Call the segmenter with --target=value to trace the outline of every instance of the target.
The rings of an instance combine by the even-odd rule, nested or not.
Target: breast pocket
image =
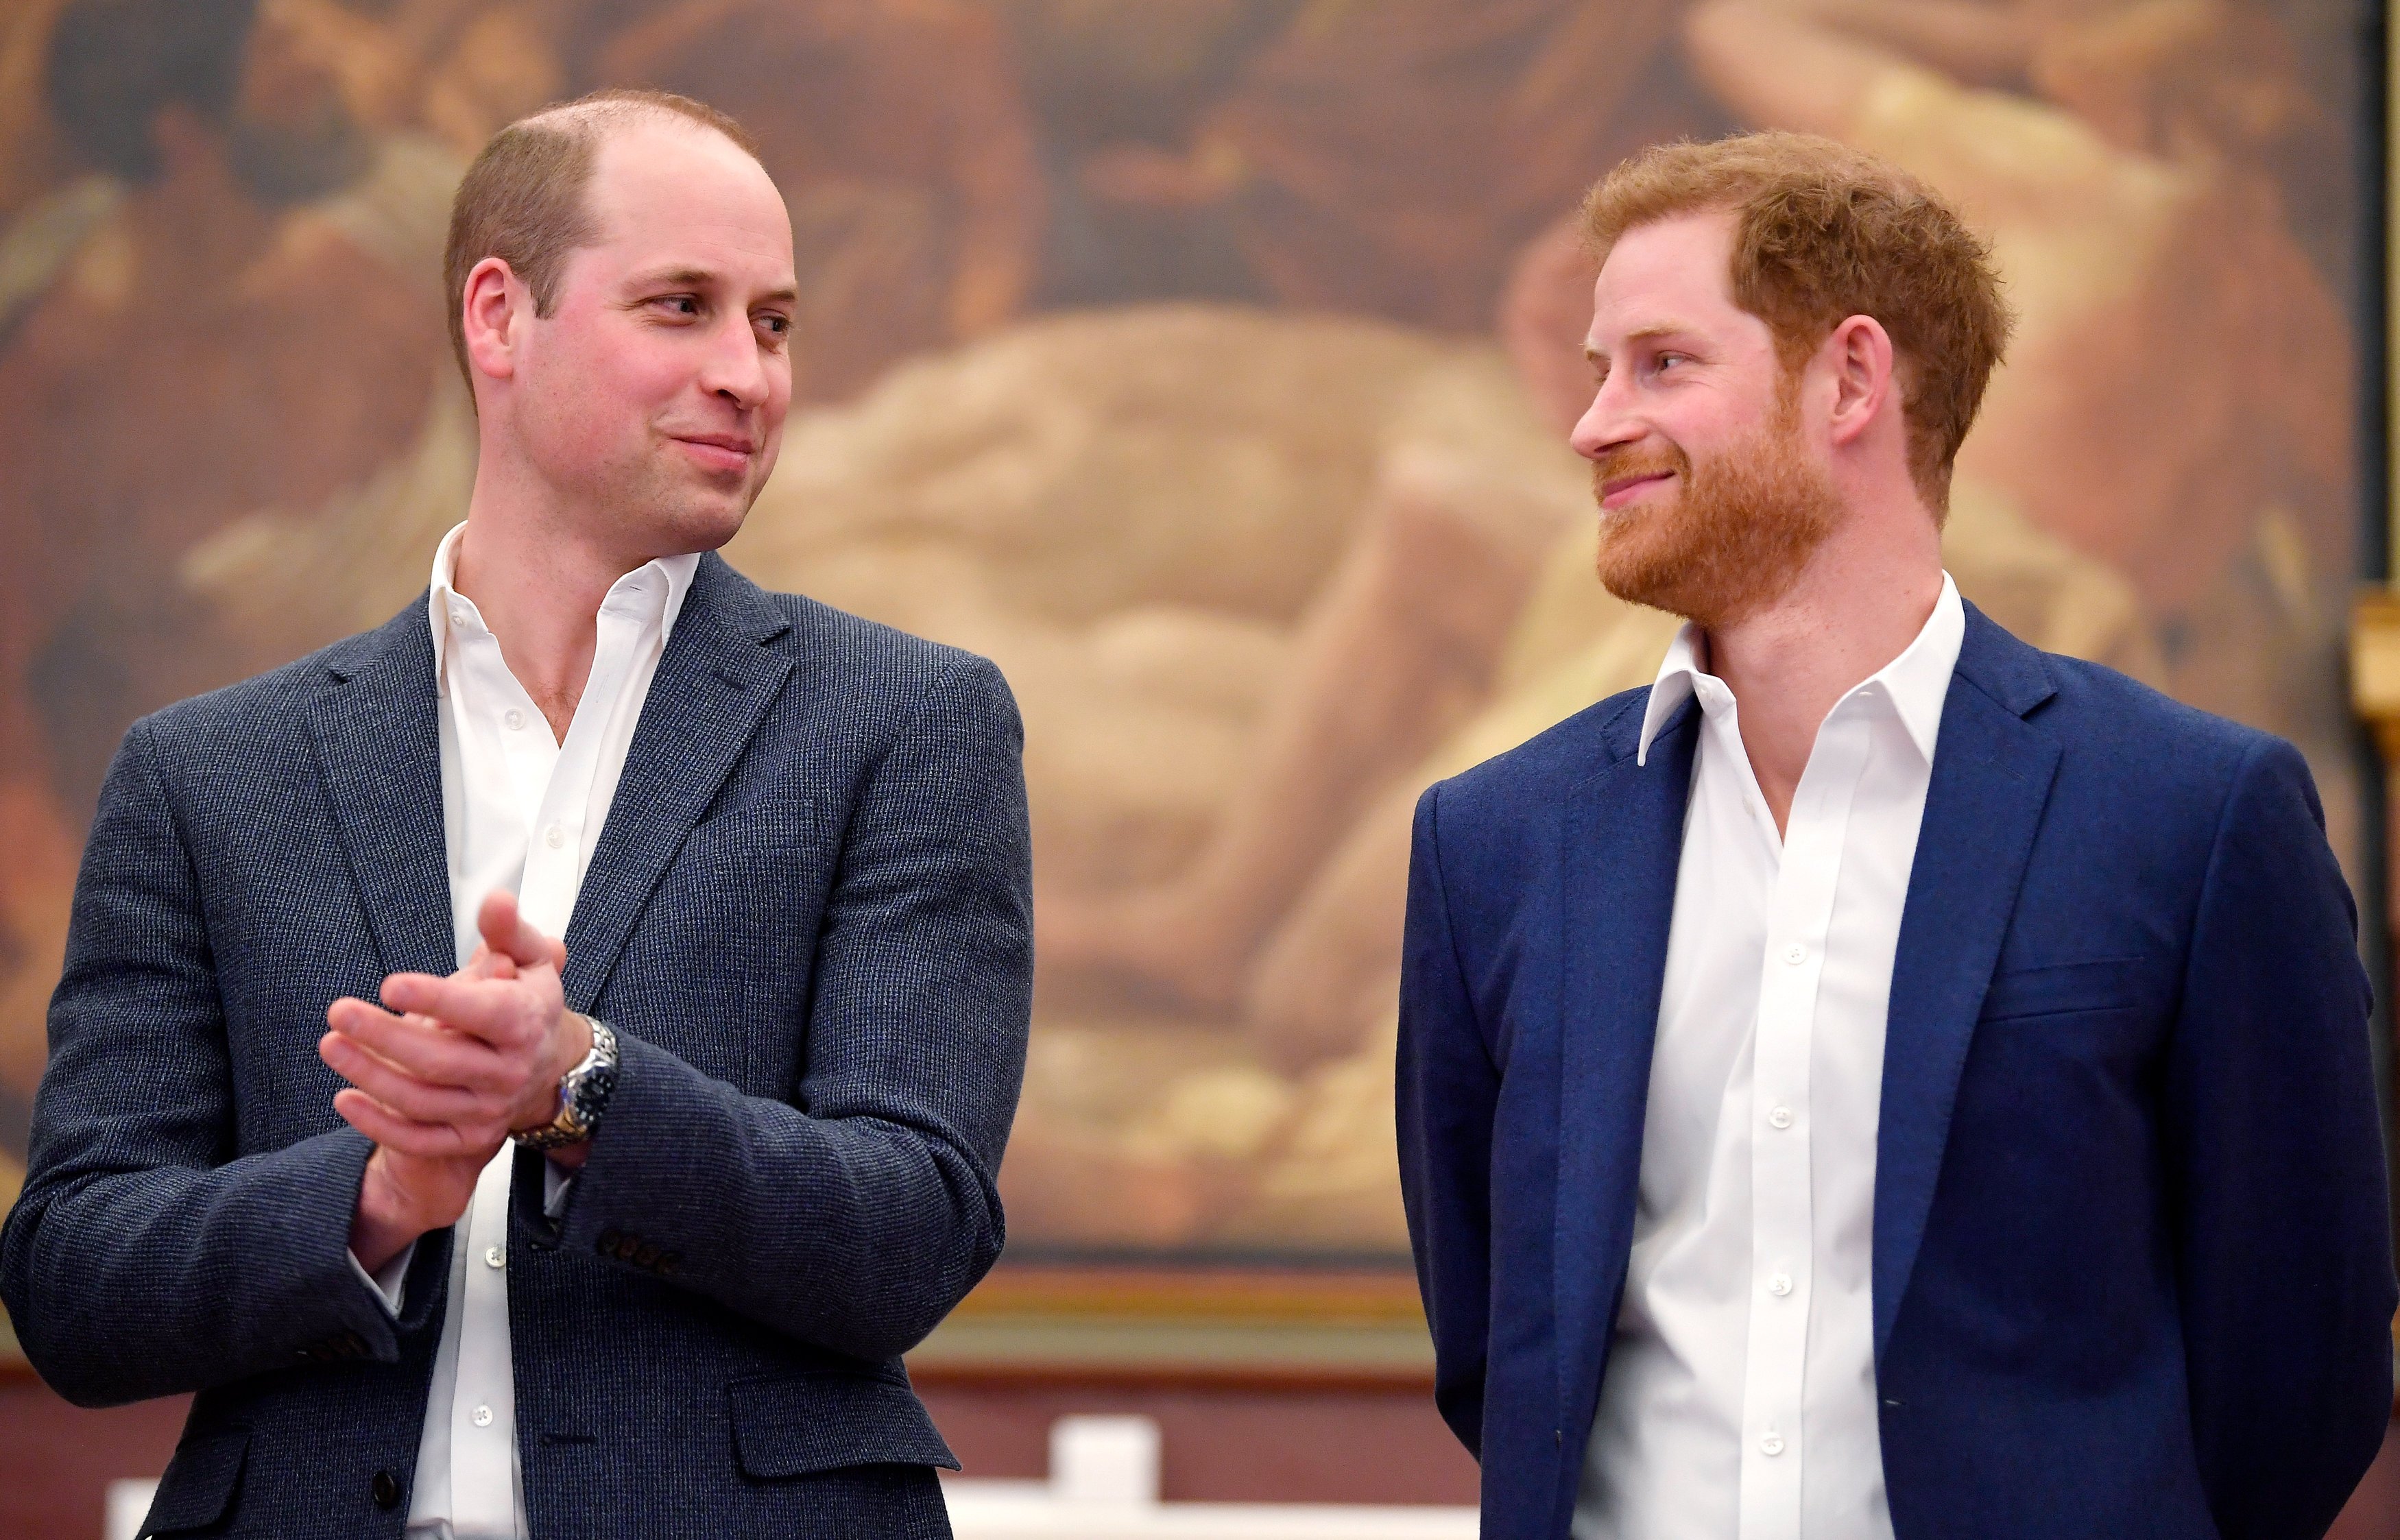
[[[2142,958],[2111,958],[2008,969],[1995,975],[1986,993],[1980,1019],[1988,1023],[2044,1016],[2139,1011],[2151,1002],[2155,989],[2155,964]]]
[[[621,987],[631,989],[640,977],[673,977],[681,1003],[678,1021],[655,1023],[659,1043],[753,1095],[784,1096],[798,1055],[817,938],[832,870],[835,845],[816,798],[776,797],[695,825],[653,903],[640,958],[630,956]]]

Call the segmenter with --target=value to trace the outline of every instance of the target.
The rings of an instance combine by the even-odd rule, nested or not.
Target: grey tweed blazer
[[[566,936],[568,1003],[612,1024],[622,1042],[622,1078],[562,1217],[541,1216],[539,1157],[520,1153],[510,1235],[510,1302],[524,1495],[535,1536],[947,1536],[934,1465],[955,1465],[899,1362],[990,1267],[1003,1242],[995,1180],[1021,1080],[1030,997],[1030,863],[1019,720],[992,664],[749,582],[713,554],[702,561],[656,675]],[[401,1534],[448,1279],[448,1232],[419,1245],[397,1322],[350,1271],[346,1242],[369,1145],[331,1111],[338,1081],[314,1049],[333,998],[373,995],[388,972],[454,967],[431,650],[421,600],[373,633],[136,723],[111,768],[82,866],[23,1193],[0,1235],[0,1288],[31,1361],[60,1393],[85,1406],[198,1391],[145,1533],[391,1537]]]

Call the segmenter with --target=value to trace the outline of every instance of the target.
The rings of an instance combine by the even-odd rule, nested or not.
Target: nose
[[[731,314],[716,329],[702,365],[701,388],[744,412],[765,405],[771,392],[772,379],[767,350],[760,346],[748,315]]]
[[[1583,457],[1593,460],[1643,436],[1644,430],[1630,408],[1630,387],[1620,385],[1617,372],[1612,372],[1599,386],[1592,400],[1571,431],[1570,445]]]

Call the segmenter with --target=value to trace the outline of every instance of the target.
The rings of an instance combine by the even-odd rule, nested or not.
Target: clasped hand
[[[347,996],[329,1006],[320,1056],[351,1083],[333,1100],[338,1115],[374,1141],[352,1230],[351,1249],[369,1271],[381,1267],[419,1234],[455,1223],[470,1202],[477,1177],[512,1131],[541,1126],[557,1115],[559,1080],[591,1050],[590,1022],[565,1008],[560,974],[566,960],[564,945],[522,920],[513,895],[498,892],[485,899],[477,916],[481,943],[467,965],[445,978],[413,972],[389,974],[381,990],[382,1006]],[[552,1154],[561,1165],[580,1165],[584,1147],[571,1146]]]

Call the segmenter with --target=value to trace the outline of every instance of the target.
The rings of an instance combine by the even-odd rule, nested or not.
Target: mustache
[[[1591,480],[1595,500],[1603,497],[1609,482],[1670,473],[1682,475],[1688,485],[1691,464],[1688,457],[1680,447],[1670,443],[1630,445],[1604,452],[1592,462]]]

